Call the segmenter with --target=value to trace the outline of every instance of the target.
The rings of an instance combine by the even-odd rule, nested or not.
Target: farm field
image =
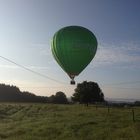
[[[0,103],[0,140],[140,140],[140,108],[134,108],[135,114],[135,122],[133,122],[132,108],[110,108],[109,113],[108,112],[108,108],[104,107],[100,107],[96,108],[96,106],[91,106],[87,107],[83,105],[65,105],[45,104],[23,103]]]

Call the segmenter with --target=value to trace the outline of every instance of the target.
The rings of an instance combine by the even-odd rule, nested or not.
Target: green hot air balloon
[[[97,48],[97,40],[95,36],[92,32],[85,28],[80,26],[69,26],[61,29],[54,34],[51,46],[52,53],[54,57],[57,62],[61,67],[69,76],[72,79],[71,84],[75,84],[74,78],[80,74],[84,69],[91,61],[95,55]]]

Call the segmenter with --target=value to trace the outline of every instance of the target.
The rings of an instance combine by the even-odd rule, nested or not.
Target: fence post
[[[97,109],[97,103],[96,105],[96,111]]]
[[[133,122],[135,122],[135,113],[133,107],[132,110]]]
[[[109,105],[108,106],[108,115],[110,111]]]

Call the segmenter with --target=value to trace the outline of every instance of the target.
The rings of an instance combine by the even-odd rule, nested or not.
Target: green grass
[[[98,107],[96,111],[96,106],[91,106],[87,107],[82,105],[64,105],[42,104],[32,104],[0,103],[0,140],[58,140],[140,140],[140,108],[135,108],[135,122],[133,122],[132,115],[132,110],[129,108],[111,108],[109,114],[107,108],[103,107]]]

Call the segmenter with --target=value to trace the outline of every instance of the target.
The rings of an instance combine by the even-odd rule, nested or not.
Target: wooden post
[[[135,113],[133,107],[132,110],[133,122],[135,122]]]
[[[96,111],[97,109],[97,103],[96,105]]]
[[[108,106],[108,115],[110,111],[109,105]]]

